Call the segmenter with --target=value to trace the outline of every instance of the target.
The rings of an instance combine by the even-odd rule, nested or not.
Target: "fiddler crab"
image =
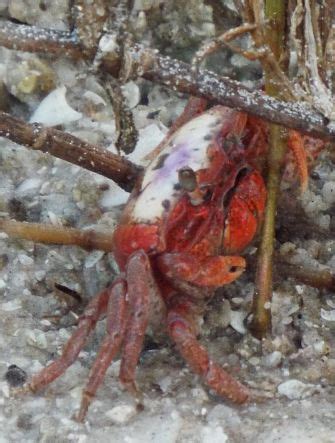
[[[250,244],[258,230],[263,217],[266,199],[266,189],[258,164],[259,154],[264,152],[267,141],[266,125],[255,118],[222,106],[216,106],[206,111],[193,113],[194,117],[169,134],[137,183],[126,205],[113,237],[112,248],[121,273],[110,285],[91,300],[78,322],[77,328],[65,346],[60,357],[32,377],[25,390],[36,392],[44,388],[61,375],[76,360],[88,337],[101,317],[106,316],[106,334],[101,344],[84,390],[77,419],[83,421],[89,406],[104,378],[106,371],[115,357],[121,353],[120,382],[139,400],[140,394],[135,382],[135,375],[146,332],[149,326],[167,332],[188,365],[215,394],[238,404],[246,403],[251,396],[249,389],[232,376],[210,357],[207,351],[197,340],[199,320],[205,304],[218,288],[236,280],[246,268],[245,260],[239,254]],[[300,175],[304,176],[305,160],[300,138],[295,132],[290,135],[290,144],[297,160]]]

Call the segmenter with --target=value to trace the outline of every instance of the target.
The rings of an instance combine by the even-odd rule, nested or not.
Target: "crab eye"
[[[178,172],[178,178],[181,188],[188,192],[193,192],[197,187],[197,181],[196,174],[192,169],[188,167],[183,167],[185,168],[181,168]]]

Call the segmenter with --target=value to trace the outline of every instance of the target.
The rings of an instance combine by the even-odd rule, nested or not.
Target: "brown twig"
[[[87,250],[91,250],[96,249],[111,253],[113,244],[113,233],[105,233],[94,230],[82,230],[73,228],[36,223],[19,222],[12,220],[0,219],[0,231],[7,233],[10,237],[19,238],[36,242],[48,244],[75,245]]]
[[[217,75],[210,71],[199,69],[193,69],[189,64],[160,55],[156,50],[146,48],[137,44],[126,48],[125,55],[128,65],[129,76],[136,77],[142,77],[151,81],[163,84],[173,89],[244,111],[269,121],[316,137],[335,141],[335,129],[332,125],[328,125],[328,119],[312,109],[305,103],[286,103],[265,95],[258,91],[251,91],[240,83]],[[25,25],[18,25],[5,21],[0,21],[0,46],[33,52],[50,53],[57,55],[66,55],[73,58],[88,58],[87,51],[83,52],[77,39],[71,34],[55,31],[48,31]],[[118,78],[122,60],[117,47],[112,43],[116,41],[116,35],[103,36],[104,45],[100,44],[100,49],[113,48],[103,52],[101,59],[101,68]],[[93,57],[96,52],[94,48],[89,55]]]
[[[299,282],[319,289],[335,290],[335,275],[329,270],[320,270],[314,269],[310,267],[304,267],[296,265],[291,264],[286,262],[282,259],[277,257],[275,263],[275,270],[285,277],[289,277],[293,278]]]
[[[85,0],[75,0],[72,10],[74,18],[76,33],[81,44],[88,52],[88,57],[92,54],[90,50],[96,46],[102,34],[104,26],[109,14],[108,0],[94,0],[94,7],[92,7],[92,2],[88,2]]]
[[[46,53],[50,55],[62,56],[66,56],[76,60],[94,57],[95,51],[93,48],[91,54],[83,52],[82,46],[76,35],[68,32],[49,29],[43,29],[32,26],[15,24],[11,22],[2,19],[0,22],[0,45],[7,48],[21,51]]]
[[[138,138],[138,131],[135,125],[133,113],[129,108],[123,93],[122,87],[119,81],[113,77],[106,75],[104,79],[105,83],[105,89],[112,103],[115,121],[116,131],[118,135],[115,145],[119,153],[129,154],[134,151]]]
[[[298,282],[321,290],[323,289],[335,291],[335,275],[331,271],[326,269],[322,270],[304,266],[288,263],[284,256],[277,253],[274,256],[274,267],[275,281],[281,282],[287,278],[293,278]],[[256,263],[253,256],[249,258],[247,257],[248,270],[256,271]]]
[[[5,137],[21,145],[47,153],[102,175],[115,181],[119,186],[128,191],[132,189],[141,169],[129,161],[106,150],[100,147],[87,143],[72,135],[52,128],[45,128],[41,125],[37,124],[28,124],[3,112],[0,112],[0,136]]]
[[[124,63],[122,65],[117,78],[107,74],[102,76],[105,86],[106,91],[110,98],[112,105],[114,114],[116,130],[118,135],[115,145],[119,153],[123,152],[127,154],[131,153],[135,149],[138,138],[138,132],[134,120],[133,113],[129,107],[122,87],[127,80],[127,73],[123,73]],[[114,10],[114,20],[113,24],[114,32],[118,35],[117,43],[120,49],[120,54],[124,54],[125,48],[132,40],[132,36],[129,31],[129,22],[131,7],[130,0],[119,0]]]

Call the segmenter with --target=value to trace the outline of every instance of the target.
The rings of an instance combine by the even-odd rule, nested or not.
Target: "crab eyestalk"
[[[196,175],[195,173],[192,169],[188,167],[183,167],[185,168],[181,168],[178,172],[178,178],[180,186],[186,191],[189,192],[193,192],[197,188],[197,184]]]
[[[183,190],[187,192],[190,198],[190,201],[192,205],[196,206],[202,203],[204,199],[206,192],[206,188],[198,186],[197,178],[196,174],[192,168],[188,167],[182,167],[178,172],[178,178],[179,184]]]

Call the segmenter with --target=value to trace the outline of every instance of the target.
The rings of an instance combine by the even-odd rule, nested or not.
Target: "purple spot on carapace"
[[[153,182],[160,182],[161,180],[165,180],[176,175],[178,170],[187,165],[192,158],[192,150],[191,146],[187,143],[179,146],[168,155],[167,154],[164,160],[164,163],[158,170],[156,165],[151,169],[157,171],[152,181]]]

